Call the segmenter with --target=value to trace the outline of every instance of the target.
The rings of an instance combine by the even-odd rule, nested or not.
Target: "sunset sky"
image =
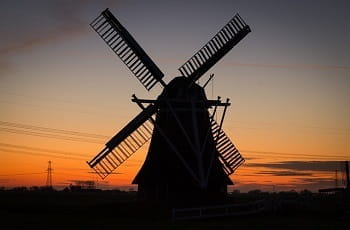
[[[143,147],[103,182],[91,171],[86,163],[101,150],[106,142],[140,111],[139,107],[130,100],[134,92],[138,97],[154,99],[163,89],[157,85],[149,93],[95,32],[89,27],[89,23],[107,7],[129,31],[163,72],[166,83],[180,74],[177,69],[208,41],[238,12],[251,28],[252,32],[206,74],[201,81],[205,81],[211,72],[215,74],[214,80],[206,88],[207,98],[214,99],[218,96],[232,100],[224,124],[224,129],[247,161],[230,177],[237,184],[231,188],[246,191],[253,189],[270,190],[313,189],[335,186],[335,170],[341,170],[340,161],[350,160],[350,2],[346,0],[298,0],[294,1],[222,0],[183,1],[151,0],[147,1],[37,0],[28,1],[4,0],[0,5],[0,187],[45,185],[47,162],[52,161],[54,186],[60,189],[77,180],[97,180],[100,187],[113,188],[120,186],[129,186],[146,156],[147,146]]]

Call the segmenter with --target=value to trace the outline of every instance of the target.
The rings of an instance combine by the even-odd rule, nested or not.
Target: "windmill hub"
[[[203,202],[210,200],[217,201],[225,197],[228,185],[233,184],[229,177],[244,161],[242,156],[229,138],[222,129],[223,121],[229,102],[221,102],[220,98],[216,100],[208,100],[205,95],[204,86],[194,83],[202,76],[250,32],[250,28],[237,13],[217,34],[183,65],[179,69],[182,76],[175,78],[167,84],[162,80],[164,75],[156,65],[135,40],[107,8],[90,25],[120,58],[147,90],[152,89],[155,84],[159,83],[165,88],[156,100],[138,99],[134,94],[132,100],[143,110],[109,141],[105,144],[105,148],[87,163],[92,168],[104,179],[117,168],[143,145],[151,139],[146,159],[140,170],[133,181],[134,184],[138,184],[138,192],[140,196],[146,199],[164,200],[177,203],[194,201]],[[214,119],[218,107],[224,107],[221,120],[218,124]],[[212,107],[212,114],[207,110]]]
[[[174,102],[178,102],[178,105],[182,105],[180,104],[184,102],[191,103],[189,102],[194,101],[198,102],[203,101],[203,104],[206,100],[204,90],[202,87],[195,83],[191,84],[190,80],[184,76],[180,76],[175,78],[167,84],[163,91],[159,97],[159,100],[169,100]]]

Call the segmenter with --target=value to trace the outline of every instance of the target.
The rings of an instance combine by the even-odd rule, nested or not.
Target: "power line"
[[[59,154],[73,156],[84,157],[88,157],[84,154],[72,153],[70,152],[60,151],[48,149],[38,148],[31,147],[19,145],[8,144],[4,143],[0,143],[0,146],[3,146],[13,148],[19,148],[23,150],[31,150],[45,152],[49,152]]]
[[[0,148],[0,150],[10,152],[16,153],[33,155],[42,156],[47,156],[66,159],[86,160],[87,156],[83,154],[73,153],[61,151],[47,149],[39,148],[35,148],[26,146],[14,145],[10,144],[0,143],[0,146],[8,147],[13,148],[18,148],[21,150],[11,150]],[[279,158],[296,159],[300,160],[301,159],[310,159],[315,160],[324,159],[322,160],[338,159],[342,158],[342,160],[347,158],[347,156],[343,156],[337,155],[328,156],[316,154],[298,154],[294,153],[276,152],[261,151],[247,150],[241,150],[242,153],[254,153],[253,157],[258,154],[258,157],[265,156]],[[22,150],[32,150],[37,151],[55,153],[53,154],[44,153],[30,152],[25,152]],[[68,156],[75,156],[73,157],[67,157],[56,155],[58,154]]]
[[[332,65],[319,65],[299,64],[293,64],[295,65],[287,64],[272,64],[252,63],[243,63],[228,61],[224,61],[225,64],[225,62],[228,64],[238,66],[258,67],[263,68],[269,68],[288,69],[329,69],[346,70],[350,70],[350,66]]]
[[[253,153],[258,155],[260,154],[269,155],[273,155],[276,157],[280,157],[295,158],[299,158],[297,159],[304,158],[311,158],[315,159],[315,157],[324,158],[329,158],[333,159],[340,158],[345,158],[343,159],[349,158],[349,156],[343,155],[330,155],[312,154],[304,154],[280,152],[264,151],[246,150],[239,150],[242,152],[249,153]]]
[[[292,125],[291,129],[292,128],[296,129],[319,130],[318,133],[321,129],[322,133],[323,131],[322,135],[341,135],[346,136],[350,135],[350,130],[348,129],[332,128],[326,127],[308,126],[304,126],[296,124],[297,125]],[[266,130],[272,127],[275,128],[280,129],[278,128],[283,128],[283,126],[279,126],[279,124],[271,124],[269,125],[262,125],[265,127],[261,127],[253,126],[255,127],[243,126],[230,126],[234,129],[241,129],[247,131],[254,131],[259,130],[257,131]],[[235,121],[237,122],[234,122],[239,124],[241,122]],[[290,128],[289,125],[288,128]]]
[[[43,137],[56,139],[65,140],[83,142],[90,143],[94,143],[101,144],[105,142],[95,140],[82,138],[66,136],[59,135],[46,133],[41,133],[30,131],[21,130],[6,128],[0,128],[0,131],[8,132],[17,134],[21,134],[33,136]]]
[[[308,156],[304,157],[296,156],[288,156],[278,155],[278,156],[269,154],[271,155],[251,155],[248,157],[246,158],[267,159],[272,159],[270,158],[277,159],[285,159],[291,161],[291,160],[294,161],[342,161],[347,158],[324,157],[316,157]]]
[[[14,153],[30,155],[35,156],[41,156],[57,158],[63,159],[76,160],[80,161],[84,161],[87,160],[83,158],[69,157],[60,156],[51,154],[39,153],[31,152],[19,151],[15,150],[11,150],[0,148],[0,152],[1,151],[9,153]]]
[[[77,177],[80,177],[93,178],[94,175],[89,175],[91,176],[85,175],[75,174],[63,173],[61,172],[58,174],[62,175],[60,174],[65,175]]]
[[[28,135],[35,136],[58,139],[62,140],[75,141],[90,143],[102,144],[103,142],[98,140],[83,138],[86,137],[100,139],[109,137],[108,136],[83,132],[67,130],[36,126],[17,123],[12,122],[0,121],[0,125],[12,128],[6,128],[0,127],[0,131],[10,132],[11,133]],[[310,154],[289,153],[281,152],[262,151],[248,150],[241,150],[241,152],[247,153],[251,153],[255,155],[273,156],[278,158],[301,159],[313,159],[317,158],[326,159],[336,159],[338,158],[347,159],[350,157],[343,155],[332,155]],[[18,148],[27,150],[31,150],[45,152],[49,152],[57,154],[81,157],[85,157],[86,155],[47,149],[36,148],[25,146],[5,144],[6,143],[0,143],[0,145],[7,147],[14,148]],[[53,133],[57,133],[65,135],[51,134]],[[22,128],[20,129],[12,129],[14,128]],[[36,132],[38,131],[44,132],[45,133]],[[74,135],[72,136],[66,136],[68,135]],[[34,131],[27,131],[32,130]]]
[[[0,174],[0,176],[16,176],[29,175],[42,174],[46,174],[46,172],[39,172],[35,173],[26,173],[12,174]]]
[[[11,122],[4,121],[0,121],[0,125],[5,126],[17,128],[27,129],[32,130],[45,132],[54,133],[64,134],[69,135],[85,137],[94,138],[104,139],[109,138],[108,136],[97,134],[88,133],[76,131],[67,130],[59,129],[44,127],[29,125]]]

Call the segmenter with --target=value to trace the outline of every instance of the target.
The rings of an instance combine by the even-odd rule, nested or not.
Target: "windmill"
[[[109,141],[105,144],[105,148],[87,163],[102,178],[107,177],[142,146],[151,139],[149,149],[144,163],[132,183],[137,184],[139,196],[146,199],[169,200],[200,200],[211,199],[216,200],[226,195],[228,185],[234,184],[229,177],[245,160],[222,129],[223,122],[227,108],[230,104],[228,99],[223,103],[219,96],[217,100],[207,100],[204,89],[209,80],[202,86],[196,83],[204,74],[250,32],[250,28],[237,13],[208,43],[207,43],[178,69],[182,76],[176,77],[167,84],[162,79],[164,75],[151,59],[128,32],[107,8],[90,25],[120,58],[148,91],[158,83],[164,88],[161,94],[155,100],[139,99],[134,94],[132,100],[143,110]],[[220,122],[216,122],[214,118],[218,107],[222,107],[223,111]]]

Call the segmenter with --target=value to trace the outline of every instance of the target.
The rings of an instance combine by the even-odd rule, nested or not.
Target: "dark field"
[[[225,217],[202,220],[172,221],[171,216],[171,209],[152,204],[147,204],[137,201],[136,192],[104,191],[58,191],[0,191],[0,213],[2,226],[8,226],[1,229],[350,229],[349,219],[345,220],[339,219],[339,200],[337,196],[333,195],[308,194],[304,195],[294,194],[236,194],[230,197],[230,202],[244,202],[262,199],[280,203],[279,208],[248,216]]]

